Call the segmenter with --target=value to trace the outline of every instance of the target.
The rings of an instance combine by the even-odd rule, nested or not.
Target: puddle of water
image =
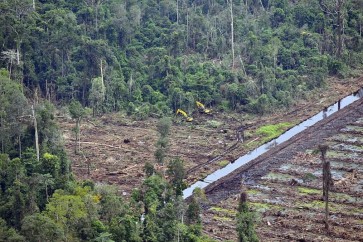
[[[204,188],[210,184],[229,174],[243,165],[253,160],[259,156],[266,152],[271,148],[288,140],[297,134],[303,131],[309,127],[329,116],[341,109],[358,100],[363,96],[363,87],[359,91],[340,100],[334,104],[308,119],[288,130],[277,138],[259,147],[243,156],[239,158],[234,162],[229,164],[223,168],[218,170],[211,174],[206,177],[203,181],[199,181],[193,184],[189,187],[183,191],[183,197],[184,199],[192,195],[193,190],[198,187],[200,188]]]

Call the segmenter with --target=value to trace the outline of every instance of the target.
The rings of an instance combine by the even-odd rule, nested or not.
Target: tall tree
[[[27,102],[25,97],[22,91],[22,86],[12,81],[6,76],[0,75],[0,117],[1,149],[2,153],[7,153],[16,148],[14,144],[18,144],[19,148],[19,156],[21,156],[21,144],[22,140],[21,137],[24,131],[22,120],[24,121],[24,117],[27,112]]]
[[[243,190],[240,195],[240,199],[238,208],[237,221],[237,225],[238,241],[241,242],[257,242],[259,241],[254,228],[254,214],[250,211],[249,210],[247,203],[247,193]]]
[[[228,0],[230,11],[231,30],[231,45],[232,61],[232,70],[234,69],[235,63],[235,57],[234,40],[234,25],[233,8],[233,0]]]
[[[323,198],[325,202],[325,227],[329,232],[329,224],[328,220],[329,212],[329,205],[328,207],[329,199],[329,194],[330,186],[332,185],[332,181],[330,167],[330,162],[326,160],[326,153],[328,149],[328,146],[326,145],[321,145],[320,144],[319,149],[321,153],[321,158],[323,165]]]
[[[75,153],[78,154],[79,154],[80,150],[80,127],[82,118],[84,117],[86,113],[80,102],[76,101],[72,101],[69,106],[69,110],[72,118],[76,120],[76,124],[75,131],[76,136]]]
[[[328,18],[332,15],[333,20],[335,23],[336,27],[336,31],[335,31],[337,36],[336,45],[336,51],[335,53],[337,57],[341,57],[344,46],[344,23],[346,12],[346,4],[347,0],[337,0],[331,1],[323,0],[319,0],[319,3],[321,8],[324,13]]]
[[[93,114],[94,116],[98,115],[102,108],[102,104],[105,99],[105,95],[106,91],[104,83],[101,77],[97,77],[92,79],[92,87],[91,87],[89,99],[93,109]]]
[[[163,165],[167,150],[168,150],[168,137],[167,137],[170,131],[171,122],[170,118],[165,117],[161,119],[160,118],[157,128],[160,135],[159,139],[157,142],[156,146],[157,148],[154,155],[155,155],[156,160],[159,164]]]
[[[167,173],[171,178],[171,183],[173,186],[176,196],[182,196],[183,192],[183,191],[186,187],[183,180],[185,177],[185,171],[183,162],[184,161],[179,158],[178,158],[171,160],[168,165],[168,168]]]

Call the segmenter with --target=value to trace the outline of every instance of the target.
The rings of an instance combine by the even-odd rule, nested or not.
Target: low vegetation
[[[263,143],[267,142],[279,136],[288,129],[294,126],[294,124],[285,122],[284,123],[280,123],[271,125],[268,125],[262,126],[256,130],[256,135],[258,135],[262,137],[261,141],[259,142]]]

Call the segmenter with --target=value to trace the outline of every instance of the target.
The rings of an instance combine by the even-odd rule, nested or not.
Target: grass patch
[[[330,193],[329,197],[331,198],[329,199],[333,199],[339,201],[346,201],[354,203],[355,202],[359,199],[361,198],[359,198],[353,197],[347,194],[343,193]]]
[[[258,212],[264,212],[268,210],[275,209],[281,209],[281,207],[280,206],[266,203],[254,202],[249,202],[248,205],[254,210]]]
[[[208,126],[212,128],[217,128],[221,126],[222,124],[223,123],[215,120],[209,120],[206,122],[207,126]]]
[[[297,188],[299,193],[304,194],[310,195],[311,194],[322,194],[322,191],[317,189],[308,188],[304,187],[299,187]]]
[[[311,173],[307,173],[305,174],[304,174],[303,178],[302,178],[304,182],[309,182],[314,180],[318,178],[313,174]]]
[[[325,203],[324,201],[316,200],[311,201],[313,202],[302,203],[298,204],[298,207],[306,208],[323,209],[325,208]],[[330,208],[332,207],[330,206],[329,206]],[[330,204],[331,206],[331,203]]]
[[[218,164],[220,167],[224,167],[230,163],[228,160],[223,160],[218,163]]]
[[[328,150],[326,155],[328,159],[329,158],[353,158],[358,157],[362,154],[357,153],[359,152],[344,151],[332,150]]]
[[[243,146],[248,150],[250,150],[255,148],[261,145],[263,143],[258,141],[260,140],[255,140],[257,141],[247,142],[248,143],[243,143]]]
[[[329,207],[329,211],[333,213],[340,213],[350,215],[354,215],[363,214],[363,208],[338,202],[335,202],[330,200],[328,205]],[[325,209],[325,202],[320,200],[314,200],[310,202],[299,202],[296,204],[296,208],[303,209],[316,210],[322,213]]]
[[[213,219],[219,221],[229,221],[227,222],[232,221],[232,219],[228,217],[213,216]]]
[[[272,180],[285,181],[289,181],[294,178],[294,176],[287,174],[279,173],[275,172],[271,172],[266,175],[267,176],[262,177],[262,179]]]
[[[199,176],[198,176],[200,180],[204,180],[209,174],[208,172],[203,172],[199,173]]]
[[[351,210],[353,213],[354,214],[363,214],[363,208],[354,208]]]
[[[231,216],[235,216],[237,213],[237,211],[232,210],[219,207],[212,207],[208,210],[214,211],[216,212],[225,214]]]
[[[280,123],[271,125],[266,125],[261,127],[256,130],[256,134],[263,137],[262,139],[263,143],[267,142],[277,137],[283,133],[286,130],[294,125],[294,124],[287,122],[282,122],[284,123]]]
[[[254,189],[249,189],[251,190],[247,190],[247,194],[250,195],[254,195],[262,193],[258,190]]]

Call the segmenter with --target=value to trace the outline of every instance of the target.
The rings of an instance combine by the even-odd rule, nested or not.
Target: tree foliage
[[[141,118],[145,115],[160,114],[181,108],[191,111],[195,108],[193,100],[202,100],[205,104],[225,108],[224,102],[229,101],[229,108],[255,113],[287,106],[304,91],[324,85],[327,75],[347,76],[351,68],[361,68],[363,46],[362,35],[363,7],[359,0],[328,1],[324,0],[292,1],[170,1],[149,1],[144,3],[137,1],[39,1],[33,8],[32,1],[16,1],[1,2],[0,40],[3,44],[0,48],[1,55],[0,67],[7,69],[6,77],[25,85],[30,92],[39,90],[40,95],[51,101],[62,101],[78,100],[85,106],[91,106],[96,113],[129,109],[129,113]],[[254,106],[261,95],[268,96],[267,108]],[[282,93],[291,95],[287,102],[280,101]],[[251,79],[256,84],[251,93]]]

